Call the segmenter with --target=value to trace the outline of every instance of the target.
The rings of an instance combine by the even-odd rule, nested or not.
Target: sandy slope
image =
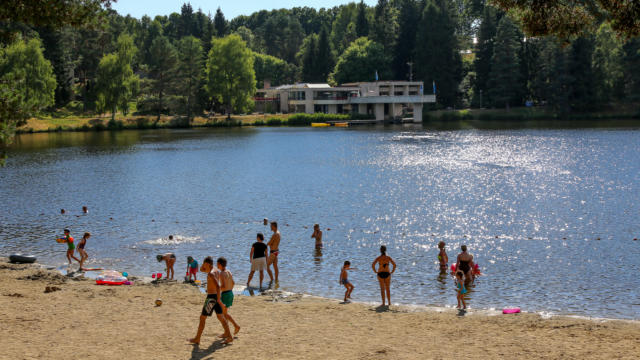
[[[213,359],[295,359],[306,358],[329,359],[417,359],[568,358],[637,358],[640,353],[640,323],[619,321],[600,322],[567,318],[541,319],[538,315],[490,316],[470,313],[461,318],[451,311],[440,313],[392,307],[388,312],[362,304],[341,304],[335,301],[295,296],[275,301],[273,296],[237,297],[231,312],[243,328],[232,345],[222,346],[214,337],[221,332],[221,327],[215,318],[210,318],[200,347],[189,345],[185,339],[194,335],[204,296],[194,287],[182,284],[109,287],[98,286],[88,280],[70,280],[61,275],[26,265],[13,265],[0,261],[0,359]],[[46,286],[56,286],[62,290],[44,293]],[[154,307],[155,298],[163,298],[164,304],[160,307]]]

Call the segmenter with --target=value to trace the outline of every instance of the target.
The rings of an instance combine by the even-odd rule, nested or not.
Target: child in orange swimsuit
[[[74,256],[75,248],[74,242],[74,238],[70,236],[70,230],[68,229],[64,229],[64,243],[66,243],[68,247],[66,254],[70,266],[72,264],[71,259],[73,259],[79,262],[80,262],[80,260]]]

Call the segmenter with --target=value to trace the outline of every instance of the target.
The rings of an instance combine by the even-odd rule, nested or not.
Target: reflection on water
[[[279,261],[282,289],[341,298],[345,290],[337,281],[342,264],[348,259],[357,270],[350,273],[355,301],[379,301],[378,283],[370,267],[383,243],[399,266],[391,284],[394,302],[456,306],[453,278],[439,275],[437,242],[443,241],[452,260],[465,243],[484,273],[470,289],[471,308],[521,307],[526,310],[638,319],[640,307],[629,293],[629,284],[636,284],[640,263],[640,243],[631,239],[640,237],[640,131],[638,125],[618,123],[621,128],[571,128],[577,123],[547,124],[540,128],[507,129],[501,124],[463,122],[456,125],[369,127],[342,129],[283,128],[200,129],[35,134],[18,136],[6,167],[0,169],[0,253],[34,253],[44,262],[57,266],[65,263],[65,247],[54,240],[67,227],[77,239],[86,230],[93,234],[87,245],[88,266],[112,268],[143,276],[164,270],[154,255],[172,250],[178,257],[177,267],[186,266],[185,257],[226,256],[237,279],[247,278],[250,266],[248,254],[257,232],[270,233],[261,220],[266,217],[281,223],[282,240]],[[307,224],[318,222],[326,227],[323,250],[316,251]],[[82,216],[82,205],[91,211]],[[176,241],[166,241],[171,233]]]

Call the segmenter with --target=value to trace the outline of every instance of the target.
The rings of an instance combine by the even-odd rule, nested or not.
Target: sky
[[[111,6],[120,14],[124,16],[128,14],[137,18],[147,15],[153,18],[157,15],[168,15],[174,12],[180,13],[182,3],[189,2],[194,10],[195,13],[200,7],[205,14],[209,13],[214,14],[217,8],[220,7],[225,16],[225,18],[229,20],[239,15],[249,15],[255,11],[297,7],[313,7],[317,9],[323,7],[327,8],[351,2],[359,2],[359,0],[308,0],[304,1],[298,0],[272,0],[268,1],[248,0],[135,0],[119,0]],[[365,0],[364,2],[371,6],[376,4],[377,0]]]

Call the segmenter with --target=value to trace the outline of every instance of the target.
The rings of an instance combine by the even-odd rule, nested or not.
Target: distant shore
[[[297,295],[280,297],[276,294],[257,296],[238,296],[231,310],[242,329],[232,345],[224,346],[214,337],[222,331],[215,317],[207,321],[202,344],[198,347],[189,345],[185,339],[194,335],[204,296],[193,286],[175,283],[157,285],[137,283],[131,286],[105,287],[86,279],[72,280],[52,270],[44,270],[38,266],[8,264],[5,259],[0,259],[0,313],[3,325],[0,331],[0,343],[7,358],[89,359],[94,358],[191,359],[228,358],[291,358],[333,359],[337,358],[396,359],[437,358],[634,358],[640,351],[640,321],[599,321],[561,317],[546,319],[534,314],[504,315],[489,316],[471,311],[465,316],[457,316],[456,311],[417,311],[407,307],[393,306],[389,309],[358,303],[342,304],[337,301]],[[154,302],[158,297],[163,300],[163,306],[155,307]],[[45,294],[45,287],[58,289]]]
[[[195,116],[189,123],[184,117],[162,115],[158,121],[157,116],[145,115],[129,115],[117,114],[115,121],[111,121],[111,117],[107,115],[101,116],[79,116],[73,115],[63,116],[59,115],[53,116],[32,118],[16,130],[19,134],[30,133],[76,131],[101,131],[108,130],[180,128],[260,126],[307,126],[314,122],[323,122],[329,120],[344,120],[355,119],[352,115],[328,114],[259,114],[233,115],[229,120],[225,114],[209,117]],[[456,123],[462,121],[474,121],[480,124],[500,123],[506,125],[522,125],[529,121],[552,122],[580,121],[603,122],[624,120],[640,123],[640,113],[637,109],[627,108],[616,111],[608,111],[566,114],[562,116],[542,108],[514,108],[509,110],[501,109],[474,109],[430,111],[424,112],[423,123],[428,124],[435,124]],[[356,118],[360,119],[365,117],[356,114]]]

